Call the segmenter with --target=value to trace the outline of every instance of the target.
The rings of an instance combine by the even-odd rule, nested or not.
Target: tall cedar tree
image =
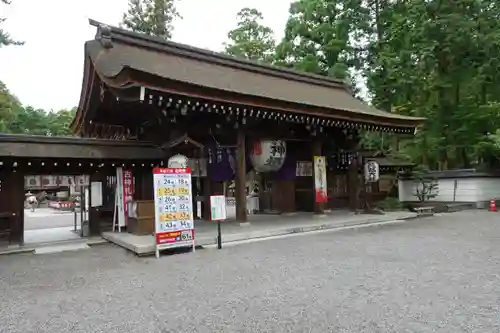
[[[335,1],[325,0],[299,0],[292,3],[289,10],[289,17],[286,25],[284,38],[277,48],[277,63],[283,66],[291,67],[303,71],[328,76],[344,80],[350,80],[350,70],[359,66],[356,55],[357,47],[355,43],[355,38],[364,16],[362,11],[361,0],[339,0]]]
[[[136,32],[142,33],[147,35],[160,37],[167,40],[172,38],[173,26],[174,19],[181,17],[175,6],[175,0],[129,0],[127,13],[124,13],[121,25],[126,28]]]
[[[236,57],[257,61],[272,63],[275,46],[275,42],[272,29],[262,24],[263,16],[261,12],[253,8],[242,8],[237,14],[237,27],[228,33],[229,42],[225,44],[225,53]]]

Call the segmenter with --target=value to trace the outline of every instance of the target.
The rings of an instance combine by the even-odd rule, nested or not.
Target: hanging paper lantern
[[[379,165],[376,161],[367,161],[364,166],[364,171],[365,181],[368,182],[376,182],[378,181],[380,176]]]
[[[187,168],[188,166],[188,159],[186,156],[178,154],[176,154],[169,158],[167,165],[168,165],[168,168]]]
[[[286,156],[286,142],[282,140],[258,140],[253,143],[252,148],[250,154],[250,159],[255,171],[260,172],[272,172],[277,171],[283,166]]]

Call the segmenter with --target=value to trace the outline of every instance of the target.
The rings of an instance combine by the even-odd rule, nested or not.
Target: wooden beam
[[[188,143],[201,150],[204,149],[204,145],[189,137],[187,133],[185,133],[185,134],[177,138],[167,142],[161,145],[161,148],[167,149],[171,149],[179,145],[184,144],[188,144]]]

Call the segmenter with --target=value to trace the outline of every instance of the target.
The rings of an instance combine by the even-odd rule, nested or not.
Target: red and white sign
[[[134,182],[133,174],[131,170],[123,170],[123,196],[124,208],[125,216],[128,216],[128,203],[130,203],[133,199],[135,185]]]
[[[163,249],[181,247],[192,246],[194,251],[195,244],[191,183],[191,170],[188,168],[153,168],[154,186],[155,208],[155,222],[156,254],[159,258],[159,251]]]
[[[116,195],[116,201],[118,222],[118,226],[122,227],[126,226],[126,218],[128,215],[128,204],[133,200],[134,190],[134,184],[133,173],[129,170],[125,170],[121,167],[117,167],[117,172]]]
[[[55,201],[51,201],[48,205],[50,208],[59,209],[68,209],[72,207],[73,206],[73,202],[69,201],[65,201],[59,202]]]

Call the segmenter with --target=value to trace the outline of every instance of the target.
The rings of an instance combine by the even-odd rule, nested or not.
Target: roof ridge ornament
[[[96,40],[100,41],[101,44],[104,48],[109,49],[113,47],[111,36],[111,27],[107,25],[103,24],[99,24],[95,38]]]

